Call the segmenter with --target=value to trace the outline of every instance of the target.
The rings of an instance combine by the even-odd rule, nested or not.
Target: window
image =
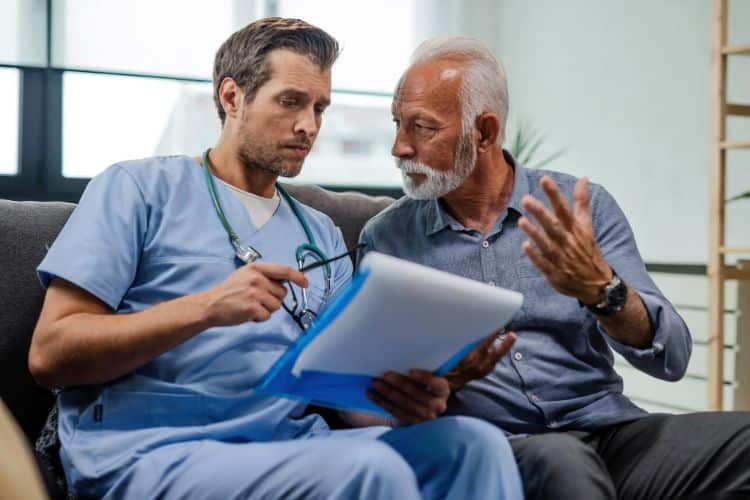
[[[210,79],[215,51],[228,35],[254,18],[253,2],[234,0],[134,0],[120,1],[77,0],[54,2],[52,14],[52,65],[59,68],[149,74]]]
[[[333,0],[313,2],[306,0],[279,0],[278,7],[280,16],[301,18],[325,30],[338,40],[342,48],[341,56],[334,67],[332,78],[334,88],[365,92],[378,92],[391,94],[402,71],[407,67],[409,55],[415,44],[415,0],[385,0],[364,4],[347,0]]]
[[[314,146],[307,159],[301,173],[293,182],[310,183],[332,186],[393,187],[400,187],[400,173],[395,167],[390,152],[395,134],[390,112],[391,98],[362,95],[353,95],[334,92],[331,105],[324,115],[322,128]]]
[[[19,137],[18,133],[19,117],[19,70],[11,68],[0,68],[0,109],[4,111],[0,115],[0,175],[15,175],[18,171],[18,147]]]
[[[0,5],[0,63],[16,65],[37,66],[44,66],[47,60],[46,49],[46,10],[47,2],[43,0],[1,0]]]
[[[213,103],[211,85],[188,83],[165,79],[129,77],[66,72],[63,81],[63,176],[85,178],[94,176],[114,162],[157,155],[184,154],[197,154],[214,143],[221,126]]]
[[[279,16],[301,18],[327,31],[339,41],[342,51],[332,71],[333,93],[332,104],[325,114],[320,135],[299,177],[294,181],[332,186],[401,187],[401,178],[390,154],[395,132],[390,113],[391,95],[402,72],[408,66],[408,57],[415,44],[416,1],[388,0],[367,4],[365,9],[361,3],[342,0],[331,0],[324,2],[311,2],[303,0],[281,0],[277,2]]]
[[[43,0],[1,0],[0,5],[0,64],[8,66],[21,65],[32,67],[44,66],[46,62],[46,46],[45,27],[47,2]],[[19,137],[20,87],[21,73],[17,68],[0,66],[0,175],[16,177],[19,173]],[[8,185],[8,179],[0,179],[0,185]]]
[[[109,0],[0,0],[0,131],[0,195],[76,200],[88,180],[115,162],[156,155],[184,154],[195,155],[214,144],[220,134],[220,124],[213,104],[211,78],[215,51],[228,35],[257,18],[270,15],[302,18],[330,32],[340,43],[343,51],[333,70],[333,101],[323,118],[323,128],[297,182],[374,190],[400,188],[400,175],[390,155],[394,133],[389,111],[393,89],[416,43],[436,27],[443,31],[445,11],[435,0],[388,0],[367,4],[342,0],[311,1],[303,0]]]

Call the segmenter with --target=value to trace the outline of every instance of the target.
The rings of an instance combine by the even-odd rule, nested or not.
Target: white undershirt
[[[270,220],[276,211],[280,204],[279,192],[275,189],[272,198],[267,198],[244,191],[220,179],[218,180],[229,188],[231,193],[241,202],[246,209],[248,214],[256,229],[260,229],[264,225]]]

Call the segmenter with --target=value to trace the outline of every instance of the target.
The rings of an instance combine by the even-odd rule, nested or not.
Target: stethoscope
[[[304,260],[307,253],[313,254],[320,259],[321,266],[314,264],[307,267],[308,270],[317,267],[323,267],[325,281],[324,304],[330,297],[332,286],[332,275],[330,263],[326,255],[317,245],[313,234],[302,212],[297,203],[280,184],[276,182],[275,187],[290,207],[305,232],[308,242],[299,245],[295,251],[295,256],[299,270],[304,271]],[[201,164],[211,198],[217,214],[228,235],[236,256],[239,260],[247,264],[262,258],[262,254],[252,245],[244,244],[229,222],[223,210],[217,195],[212,175],[210,171],[208,158],[209,148],[202,155]],[[304,308],[308,313],[307,306],[308,302],[306,288],[301,289]]]

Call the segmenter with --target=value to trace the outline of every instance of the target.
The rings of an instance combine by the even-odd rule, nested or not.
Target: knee
[[[502,430],[497,427],[482,420],[470,417],[457,416],[455,417],[443,417],[428,423],[427,427],[430,447],[435,450],[446,460],[465,462],[474,462],[486,466],[494,464],[501,466],[514,463],[513,453],[506,437]]]
[[[447,419],[455,420],[458,432],[454,433],[451,437],[454,445],[465,448],[473,454],[491,461],[508,459],[514,461],[512,450],[504,433],[501,429],[485,421],[470,417],[447,417]]]
[[[350,485],[349,491],[354,497],[371,498],[392,498],[404,496],[410,498],[409,491],[418,495],[417,481],[413,470],[402,456],[386,444],[376,440],[370,441],[356,441],[347,444],[346,449],[341,451],[340,455],[334,458],[335,464],[326,464],[327,470],[333,469],[332,479],[337,476],[337,481],[342,481]]]

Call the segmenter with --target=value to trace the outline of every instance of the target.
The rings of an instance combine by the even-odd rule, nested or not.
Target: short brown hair
[[[251,100],[259,88],[271,78],[271,72],[267,60],[268,53],[276,49],[284,48],[308,57],[323,70],[330,68],[337,59],[339,52],[339,43],[323,30],[301,20],[275,17],[270,17],[255,21],[230,36],[216,52],[213,74],[214,100],[223,127],[226,115],[219,98],[219,88],[224,78],[230,77],[244,90],[246,102]]]

